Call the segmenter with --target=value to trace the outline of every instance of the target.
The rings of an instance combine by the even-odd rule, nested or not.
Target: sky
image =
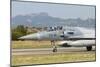
[[[79,18],[84,19],[93,18],[94,20],[95,16],[95,7],[93,6],[84,6],[80,5],[82,6],[78,5],[73,5],[65,4],[67,5],[63,4],[57,4],[43,3],[29,2],[25,2],[13,1],[12,4],[12,17],[19,15],[25,15],[34,13],[38,13],[45,12],[49,14],[51,16],[61,18],[67,19],[70,18]]]

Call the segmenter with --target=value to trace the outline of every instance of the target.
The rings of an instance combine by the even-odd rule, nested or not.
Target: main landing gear
[[[53,41],[55,40],[51,41],[51,45],[53,46],[53,52],[57,52],[57,46],[55,45],[55,41]]]
[[[87,46],[86,49],[87,47],[87,51],[91,51],[92,50],[92,46]]]

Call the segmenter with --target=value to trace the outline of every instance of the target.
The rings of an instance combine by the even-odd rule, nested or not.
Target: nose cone
[[[24,36],[23,36],[17,39],[26,40],[38,40],[40,38],[38,33],[34,34],[32,34]]]

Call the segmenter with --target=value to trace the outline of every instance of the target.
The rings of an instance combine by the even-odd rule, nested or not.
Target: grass
[[[12,41],[12,48],[15,49],[24,49],[22,48],[26,49],[37,48],[47,48],[52,47],[50,41]]]
[[[12,65],[23,65],[36,64],[44,64],[57,63],[71,62],[75,62],[88,61],[95,61],[95,53],[90,53],[92,52],[88,53],[76,53],[72,54],[74,53],[62,54],[56,54],[42,55],[13,55],[12,58]]]
[[[95,61],[95,52],[85,52],[83,53],[77,52],[75,53],[70,53],[64,54],[62,53],[58,54],[54,53],[56,54],[41,55],[14,55],[13,54],[12,59],[11,62],[12,60],[12,65],[22,65],[37,64],[44,64],[59,63],[70,62],[74,62],[89,61]],[[24,49],[37,48],[45,48],[52,47],[50,41],[12,41],[12,48],[15,49],[21,49],[26,48]]]

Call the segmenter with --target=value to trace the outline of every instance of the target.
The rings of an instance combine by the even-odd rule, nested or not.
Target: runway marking
[[[42,55],[55,54],[69,53],[81,53],[79,54],[84,53],[94,53],[95,52],[95,48],[94,46],[92,51],[88,51],[87,52],[86,47],[67,47],[69,48],[65,47],[67,48],[58,48],[58,51],[56,52],[52,52],[52,49],[54,48],[45,48],[31,49],[12,49],[12,55],[38,55],[36,54],[40,55],[38,54]]]

